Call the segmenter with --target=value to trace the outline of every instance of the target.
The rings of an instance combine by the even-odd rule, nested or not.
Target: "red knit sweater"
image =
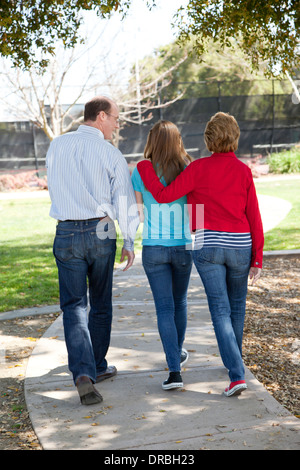
[[[245,164],[238,160],[234,153],[215,153],[209,157],[199,159],[190,163],[187,167],[169,186],[165,187],[159,180],[150,161],[146,160],[138,163],[137,168],[146,188],[150,191],[158,203],[170,203],[186,194],[190,210],[190,225],[192,231],[202,228],[219,231],[242,233],[251,233],[252,239],[252,255],[251,266],[262,268],[264,237],[262,223],[256,192],[251,171]],[[204,209],[204,217],[199,217],[199,213]]]

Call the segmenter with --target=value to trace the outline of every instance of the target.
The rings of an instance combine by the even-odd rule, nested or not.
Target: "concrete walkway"
[[[115,272],[113,293],[114,315],[112,339],[108,357],[109,363],[117,366],[119,372],[116,377],[96,385],[105,400],[100,404],[87,407],[80,405],[78,394],[67,367],[67,358],[61,316],[56,320],[38,343],[29,361],[25,383],[26,401],[34,429],[45,450],[128,450],[221,450],[294,449],[299,448],[299,421],[278,403],[254,377],[248,370],[246,377],[249,389],[239,397],[226,398],[222,393],[228,382],[227,372],[222,365],[210,319],[205,296],[198,274],[193,270],[190,283],[188,325],[185,346],[189,351],[190,358],[183,372],[184,390],[162,391],[161,384],[168,376],[164,354],[157,330],[155,312],[151,292],[138,256],[134,267],[126,273],[119,269]]]
[[[120,267],[115,273],[113,293],[114,315],[111,345],[108,355],[109,364],[115,365],[119,371],[116,377],[96,385],[105,400],[101,404],[88,407],[81,405],[68,368],[61,316],[56,320],[37,344],[29,360],[25,380],[25,393],[27,406],[35,432],[44,450],[106,450],[105,454],[112,456],[114,451],[126,452],[127,456],[137,450],[150,451],[196,451],[201,449],[214,450],[292,450],[299,449],[300,422],[275,400],[247,369],[246,376],[248,390],[238,397],[226,398],[222,392],[228,384],[228,375],[221,362],[204,292],[199,276],[193,268],[188,297],[188,327],[184,346],[189,350],[190,358],[182,373],[184,384],[184,390],[162,391],[161,384],[168,376],[164,354],[157,330],[155,310],[152,295],[141,264],[141,258],[137,256],[133,267],[125,274]],[[270,229],[286,216],[290,207],[283,200],[273,202],[264,196],[259,198],[265,230]],[[18,316],[59,311],[59,306],[50,306],[45,308],[0,314],[0,319],[11,318]]]

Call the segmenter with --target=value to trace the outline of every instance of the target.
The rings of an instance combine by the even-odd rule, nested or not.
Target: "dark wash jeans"
[[[144,269],[148,278],[153,295],[156,309],[158,329],[165,353],[168,366],[170,372],[180,371],[180,357],[182,346],[184,341],[187,321],[187,293],[192,265],[192,254],[191,250],[187,250],[185,246],[178,246],[168,247],[156,245],[157,246],[143,246],[142,259]]]
[[[73,375],[74,383],[78,377],[86,375],[94,382],[98,374],[106,370],[107,364],[105,357],[110,343],[112,314],[112,281],[116,247],[116,239],[114,222],[107,218],[100,222],[96,220],[76,221],[69,221],[59,222],[56,229],[56,235],[54,240],[53,251],[58,268],[60,295],[60,304],[63,315],[63,323],[68,356],[69,368]],[[90,311],[87,315],[87,308],[88,304],[87,293],[89,287]]]
[[[251,248],[241,249],[232,249],[217,247],[203,247],[202,249],[193,251],[193,259],[204,286],[208,301],[211,316],[219,349],[224,366],[228,369],[230,380],[233,381],[244,380],[244,366],[242,358],[242,343],[244,324],[248,279],[251,257]]]

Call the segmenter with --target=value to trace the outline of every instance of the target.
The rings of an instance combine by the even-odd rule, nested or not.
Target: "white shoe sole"
[[[238,384],[231,389],[227,391],[225,389],[224,393],[227,397],[234,396],[236,396],[240,394],[245,390],[247,389],[247,385],[245,384]]]
[[[185,365],[187,362],[189,358],[189,355],[187,350],[183,348],[182,347],[182,351],[186,353],[186,359],[182,362],[180,364],[181,367]]]
[[[178,388],[183,388],[183,382],[171,382],[173,383],[165,384],[163,382],[162,386],[163,390],[168,390]]]

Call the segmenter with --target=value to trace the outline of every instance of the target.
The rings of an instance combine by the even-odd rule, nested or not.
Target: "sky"
[[[118,12],[114,13],[110,20],[100,20],[94,12],[86,12],[85,17],[85,22],[82,28],[82,34],[94,38],[102,32],[100,40],[95,47],[85,54],[83,59],[79,62],[72,72],[64,87],[62,104],[73,102],[73,98],[81,83],[85,78],[89,65],[102,56],[104,52],[109,52],[108,57],[105,62],[106,72],[100,62],[99,79],[104,81],[108,74],[112,74],[113,80],[125,86],[130,69],[137,59],[141,59],[145,56],[152,54],[154,50],[175,40],[175,30],[172,25],[174,15],[179,7],[187,5],[188,0],[156,0],[156,6],[150,11],[146,5],[146,0],[132,0],[131,6],[123,22]],[[9,120],[8,111],[0,107],[0,120]],[[77,49],[83,51],[86,46],[78,46]],[[87,97],[83,97],[82,102],[85,102]],[[0,94],[5,91],[0,88]],[[102,89],[96,92],[101,93]]]
[[[115,80],[120,84],[125,83],[131,68],[137,59],[141,59],[147,55],[153,54],[154,50],[175,40],[176,36],[176,30],[172,26],[174,15],[180,6],[186,6],[189,0],[156,0],[156,6],[150,11],[146,5],[146,0],[132,0],[132,3],[125,19],[122,21],[120,13],[115,13],[112,18],[106,21],[99,20],[94,12],[88,12],[86,16],[86,21],[82,31],[84,35],[87,29],[89,36],[92,32],[104,30],[100,43],[102,47],[100,52],[108,51],[109,55],[106,61],[106,66],[109,70],[105,74],[112,72],[115,76]],[[95,59],[95,48],[86,57],[87,62],[90,63]],[[78,73],[76,73],[77,80],[81,75],[84,68],[79,65]]]
[[[136,48],[139,58],[152,52],[154,48],[168,43],[175,39],[174,30],[171,25],[173,21],[173,17],[180,6],[187,6],[188,0],[156,0],[156,6],[151,11],[145,6],[145,1],[139,0],[133,0],[132,7],[127,18],[121,26],[125,38],[132,48]]]

